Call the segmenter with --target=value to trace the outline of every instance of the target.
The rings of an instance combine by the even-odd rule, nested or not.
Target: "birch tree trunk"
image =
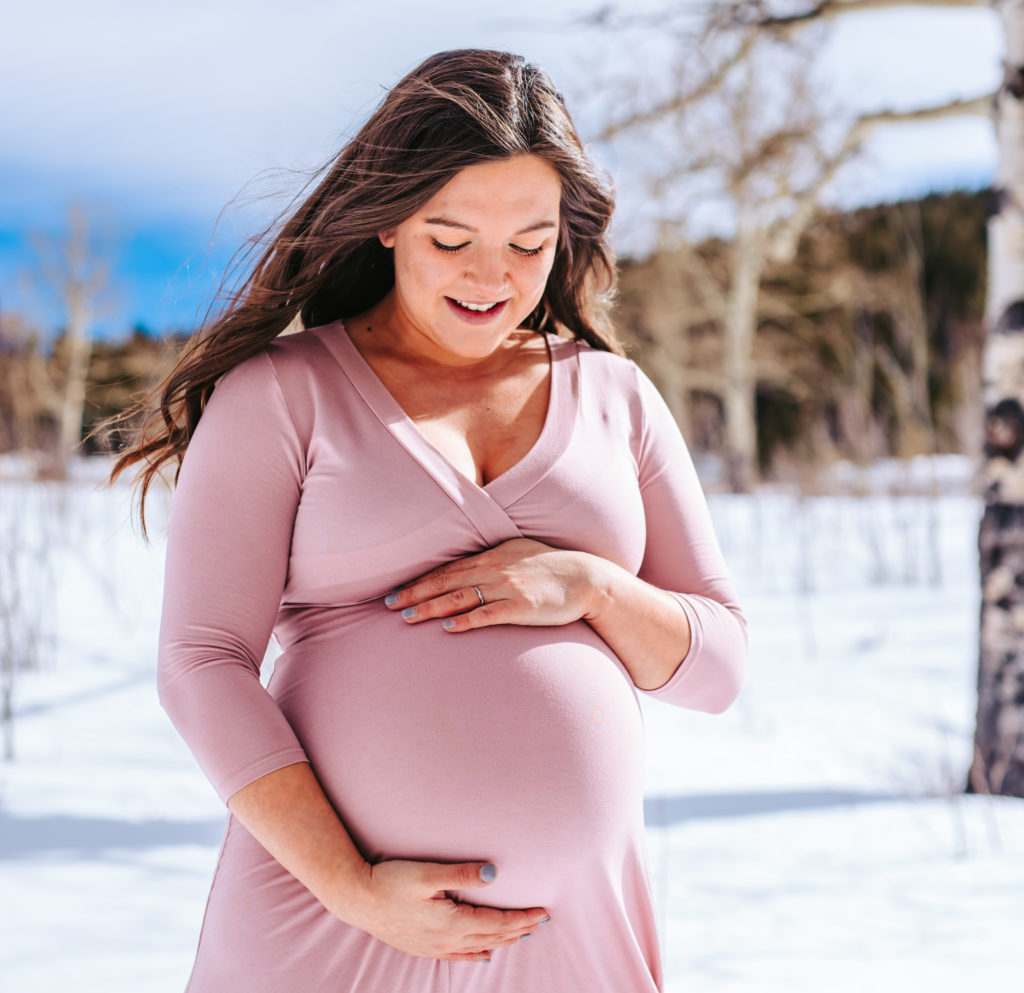
[[[756,477],[757,449],[756,390],[757,379],[754,361],[753,346],[758,320],[757,310],[761,280],[765,257],[757,237],[741,229],[736,232],[734,243],[734,260],[726,302],[726,311],[723,330],[725,358],[722,395],[724,415],[726,471],[730,487],[736,493],[750,492]]]
[[[105,266],[94,258],[90,242],[89,225],[83,207],[75,205],[68,212],[68,237],[51,278],[55,289],[63,298],[68,319],[62,344],[64,381],[62,394],[58,409],[59,445],[58,457],[62,468],[66,467],[80,444],[86,399],[86,388],[92,348],[93,301],[107,279]]]
[[[968,790],[1024,797],[1024,136],[1024,0],[998,0],[993,5],[1002,18],[1005,38],[1005,81],[998,94],[996,120],[999,154],[989,231],[989,281],[986,314],[987,339],[983,367],[983,396],[985,404],[985,505],[979,532],[981,595],[977,716],[973,762],[969,774]]]
[[[65,366],[65,385],[59,407],[59,456],[62,466],[67,464],[80,444],[86,400],[86,390],[90,359],[92,351],[91,316],[88,297],[82,286],[73,281],[68,287],[68,320],[63,343],[63,355]]]
[[[57,429],[56,471],[63,474],[80,443],[85,410],[87,380],[93,348],[93,322],[101,295],[108,289],[110,262],[98,251],[91,233],[91,225],[83,205],[73,203],[67,212],[67,234],[56,238],[38,235],[32,239],[38,260],[38,276],[42,290],[61,304],[66,317],[65,329],[55,351],[57,372],[52,376],[43,363],[30,367],[32,386],[54,417]]]

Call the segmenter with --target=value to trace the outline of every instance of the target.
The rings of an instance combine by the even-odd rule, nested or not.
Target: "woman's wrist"
[[[668,681],[689,652],[691,641],[689,621],[676,596],[646,582],[613,563],[595,556],[587,556],[588,590],[584,618],[617,655],[637,687],[644,690],[656,689]]]
[[[582,569],[585,579],[585,604],[582,618],[598,630],[603,621],[616,607],[616,589],[620,589],[624,580],[634,579],[625,570],[608,560],[589,553],[578,553],[582,559]]]
[[[339,867],[339,871],[333,876],[329,888],[330,892],[320,895],[321,902],[332,915],[345,923],[365,930],[373,914],[374,897],[373,880],[373,865],[364,859],[358,862],[349,862]]]

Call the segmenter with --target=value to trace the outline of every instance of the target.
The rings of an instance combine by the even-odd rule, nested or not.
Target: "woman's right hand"
[[[491,949],[515,943],[549,919],[544,908],[508,910],[457,902],[448,895],[449,891],[485,887],[496,878],[494,867],[481,863],[447,864],[399,860],[368,864],[363,891],[344,916],[345,920],[409,955],[456,961],[489,961]]]
[[[485,886],[496,877],[493,866],[482,874],[486,862],[450,864],[396,860],[369,864],[358,850],[320,786],[309,763],[301,761],[268,773],[238,790],[227,800],[231,811],[260,844],[336,917],[411,955],[459,961],[489,961],[489,950],[512,943],[535,929],[548,916],[542,907],[510,911],[453,901],[448,892]]]

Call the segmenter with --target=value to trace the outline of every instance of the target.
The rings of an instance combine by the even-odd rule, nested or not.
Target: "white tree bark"
[[[723,323],[724,369],[722,397],[724,412],[726,467],[730,488],[735,492],[749,492],[755,480],[757,457],[756,396],[757,378],[754,360],[753,345],[758,323],[758,303],[761,281],[766,258],[761,235],[739,229],[734,238],[733,263]]]
[[[58,434],[55,471],[61,472],[80,443],[85,408],[87,379],[92,351],[92,332],[97,302],[109,282],[109,263],[97,253],[84,207],[72,204],[67,215],[68,233],[59,241],[40,236],[34,239],[38,258],[40,284],[44,290],[62,305],[66,321],[63,338],[57,343],[58,373],[51,377],[41,363],[32,368],[33,386],[39,396],[47,401],[56,421]]]
[[[86,387],[92,348],[92,316],[89,301],[81,286],[71,282],[68,287],[68,319],[63,342],[63,355],[65,366],[65,387],[61,398],[59,414],[59,436],[60,456],[62,463],[66,463],[80,444],[86,398]]]
[[[106,270],[92,258],[88,226],[84,210],[73,206],[68,215],[69,231],[62,259],[57,260],[56,287],[63,297],[67,316],[63,345],[64,386],[58,413],[60,462],[64,466],[80,444],[86,397],[86,389],[92,345],[93,301],[106,279]]]
[[[989,281],[986,311],[987,338],[983,366],[983,396],[986,408],[985,439],[985,508],[979,532],[981,599],[977,716],[974,759],[969,776],[969,789],[1024,797],[1024,0],[997,0],[993,5],[1002,18],[1006,46],[1004,83],[998,95],[996,121],[999,155],[989,228]]]

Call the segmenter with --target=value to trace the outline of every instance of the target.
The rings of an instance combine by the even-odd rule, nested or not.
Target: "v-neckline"
[[[351,339],[343,321],[339,321],[320,329],[320,335],[370,409],[394,437],[448,492],[464,494],[468,489],[485,495],[502,507],[508,507],[544,477],[566,448],[575,428],[578,405],[578,373],[575,344],[552,334],[545,334],[549,364],[549,392],[547,409],[541,431],[534,443],[522,458],[499,475],[481,485],[460,470],[429,440],[386,387]]]

